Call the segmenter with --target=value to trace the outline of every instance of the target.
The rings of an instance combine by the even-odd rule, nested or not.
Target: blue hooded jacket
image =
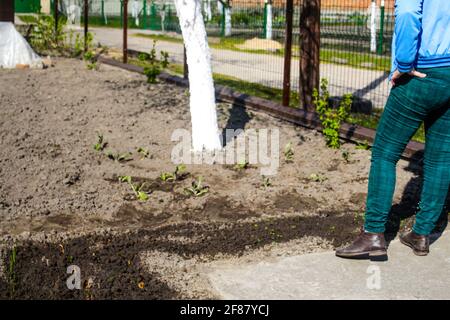
[[[401,72],[408,72],[416,68],[428,68],[450,66],[450,0],[396,0],[395,7],[395,27],[392,50],[393,56],[393,63],[392,72],[397,69]]]

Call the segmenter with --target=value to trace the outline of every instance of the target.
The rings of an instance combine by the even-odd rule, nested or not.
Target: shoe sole
[[[385,250],[372,250],[374,251],[369,251],[354,253],[344,254],[340,254],[336,253],[336,256],[344,258],[359,258],[364,257],[373,258],[387,256],[387,251]]]
[[[399,239],[401,243],[407,246],[412,249],[414,254],[418,256],[427,256],[429,252],[423,251],[419,251],[415,249],[413,245],[408,242],[404,240],[400,237]]]

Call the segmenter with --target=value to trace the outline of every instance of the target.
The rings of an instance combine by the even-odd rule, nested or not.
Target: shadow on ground
[[[423,182],[423,171],[422,166],[423,152],[418,152],[414,157],[414,161],[410,161],[408,166],[404,169],[413,173],[414,173],[414,177],[407,183],[400,202],[392,207],[386,226],[386,236],[388,241],[393,240],[396,236],[404,223],[408,224],[409,227],[412,227],[416,213],[418,212],[418,209]],[[439,235],[447,228],[449,215],[450,201],[450,192],[448,193],[446,205],[443,210],[432,233],[435,235]],[[433,237],[434,241],[437,237]]]
[[[210,257],[220,254],[241,255],[246,250],[258,248],[274,242],[285,242],[305,236],[319,236],[330,241],[337,246],[347,242],[354,236],[358,223],[353,216],[346,214],[330,214],[324,213],[319,217],[292,217],[276,218],[254,222],[239,221],[227,223],[194,223],[190,222],[174,224],[151,229],[140,229],[126,233],[115,235],[111,233],[97,233],[55,243],[26,241],[15,245],[15,263],[10,266],[13,251],[11,247],[2,253],[7,279],[0,282],[0,298],[31,299],[41,298],[52,299],[175,299],[180,295],[163,281],[159,275],[146,272],[141,266],[139,255],[142,251],[155,250],[176,254],[186,258],[197,256]],[[76,265],[80,267],[82,276],[82,290],[67,290],[66,280],[69,276],[66,272],[69,265]],[[144,288],[138,286],[142,281]]]

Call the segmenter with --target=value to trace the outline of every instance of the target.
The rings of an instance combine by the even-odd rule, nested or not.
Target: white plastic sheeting
[[[0,22],[0,68],[16,68],[17,65],[28,65],[32,68],[41,68],[43,65],[42,60],[32,49],[24,38],[15,28],[11,22]]]
[[[187,61],[189,69],[190,99],[190,105],[192,128],[192,137],[193,151],[200,152],[204,150],[210,151],[222,148],[219,129],[218,128],[215,98],[215,93],[212,75],[211,62],[211,55],[207,40],[207,36],[201,10],[202,8],[201,0],[174,0],[186,49]]]

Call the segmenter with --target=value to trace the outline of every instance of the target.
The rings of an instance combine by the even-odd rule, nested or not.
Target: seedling
[[[137,185],[133,184],[131,176],[120,176],[119,179],[120,182],[124,182],[128,183],[128,184],[132,190],[137,200],[142,201],[147,201],[149,198],[149,193],[143,190],[146,184],[145,182],[139,185]]]
[[[140,146],[137,150],[137,152],[143,157],[140,159],[148,158],[150,154],[150,152],[148,150],[141,147]]]
[[[204,195],[209,192],[209,186],[204,186],[202,183],[202,177],[199,177],[196,181],[194,180],[189,188],[185,188],[185,193],[188,195],[192,195],[196,197],[199,197]]]
[[[323,175],[314,173],[312,174],[311,174],[309,178],[311,181],[318,182],[322,182],[327,180],[328,178]]]
[[[369,144],[367,140],[365,141],[360,143],[359,142],[355,148],[359,150],[369,150],[370,146],[369,148]]]
[[[97,133],[97,142],[98,143],[94,144],[94,150],[99,151],[103,151],[106,147],[108,143],[104,140],[104,136],[100,133]]]
[[[234,166],[234,169],[238,171],[244,170],[248,168],[249,168],[249,162],[245,160],[241,161]]]
[[[181,165],[177,165],[174,172],[164,172],[160,174],[160,179],[165,182],[174,181],[178,180],[183,176],[186,169],[186,166],[183,164],[179,164]]]
[[[270,187],[271,185],[272,187],[272,184],[269,178],[264,176],[262,176],[262,186],[266,188]]]
[[[350,154],[348,150],[343,150],[342,152],[342,156],[345,161],[345,162],[349,163],[350,159]]]
[[[106,154],[109,159],[119,162],[124,162],[133,160],[132,159],[132,153],[128,152],[129,153],[113,153],[112,151],[108,151]]]
[[[284,153],[285,161],[289,163],[289,162],[293,162],[294,158],[294,152],[292,148],[292,143],[290,142],[285,146]]]

